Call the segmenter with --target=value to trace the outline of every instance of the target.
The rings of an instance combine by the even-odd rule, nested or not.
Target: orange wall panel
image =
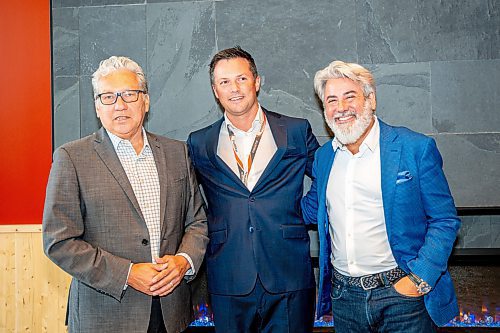
[[[41,223],[46,184],[51,163],[52,145],[51,78],[50,13],[50,0],[32,0],[30,1],[11,1],[2,5],[2,12],[0,22],[0,73],[0,134],[2,138],[0,145],[0,224],[34,224]]]

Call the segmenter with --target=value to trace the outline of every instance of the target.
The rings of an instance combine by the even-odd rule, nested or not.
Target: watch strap
[[[432,287],[426,282],[422,279],[413,273],[411,271],[408,275],[409,279],[414,283],[416,287],[418,292],[423,295],[426,294],[431,291]]]

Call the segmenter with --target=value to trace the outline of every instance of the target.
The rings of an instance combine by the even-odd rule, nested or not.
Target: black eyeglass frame
[[[119,96],[120,97],[122,98],[123,102],[128,103],[132,103],[136,102],[139,98],[140,93],[147,94],[147,92],[143,90],[128,89],[130,90],[125,90],[121,92],[116,92],[114,93],[110,92],[106,92],[96,95],[96,99],[99,99],[100,103],[104,105],[114,105],[117,101]],[[137,92],[137,97],[138,98],[133,101],[128,101],[128,102],[123,98],[123,94],[128,92]],[[116,97],[115,98],[113,102],[108,104],[103,102],[101,96],[107,94],[112,94]]]

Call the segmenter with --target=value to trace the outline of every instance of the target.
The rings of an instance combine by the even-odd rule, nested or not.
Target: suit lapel
[[[287,129],[284,122],[283,118],[278,114],[274,113],[262,108],[262,109],[265,114],[275,141],[277,148],[277,150],[273,156],[264,170],[261,176],[257,182],[252,192],[258,191],[259,187],[265,180],[275,169],[285,153],[287,149]]]
[[[331,140],[326,143],[328,146],[323,149],[327,149],[326,157],[324,163],[318,164],[320,168],[319,172],[316,177],[318,178],[318,182],[320,187],[317,189],[318,193],[324,194],[324,199],[323,201],[326,208],[326,194],[327,186],[329,179],[335,156],[335,152],[333,149],[332,142]]]
[[[224,161],[217,155],[217,151],[220,129],[224,121],[224,118],[221,118],[220,120],[213,124],[211,128],[207,132],[207,136],[206,149],[209,160],[217,167],[219,171],[223,173],[235,183],[243,189],[248,192],[248,190],[245,186],[240,179]]]
[[[380,148],[381,170],[381,183],[385,220],[388,233],[390,233],[392,220],[393,205],[396,185],[397,175],[399,167],[401,155],[401,143],[397,139],[397,134],[390,126],[379,120],[380,128]]]
[[[158,174],[160,186],[160,213],[161,233],[162,237],[165,230],[165,224],[162,222],[164,221],[167,207],[167,190],[169,186],[169,178],[167,177],[168,171],[168,167],[167,165],[168,161],[165,155],[165,149],[162,149],[162,147],[156,136],[152,135],[151,133],[147,132],[148,141],[151,147],[153,154]]]
[[[316,158],[318,159],[316,174],[316,177],[318,185],[317,191],[318,195],[318,208],[320,212],[323,212],[323,218],[317,220],[318,224],[322,223],[324,232],[327,239],[327,248],[329,249],[329,253],[331,253],[330,243],[329,228],[328,210],[327,203],[327,187],[328,183],[336,152],[333,149],[332,140],[330,140],[322,147],[319,149],[325,149],[327,153],[323,154],[316,154]]]
[[[104,128],[103,127],[96,133],[96,137],[94,143],[94,149],[123,190],[126,195],[129,199],[143,221],[145,221],[130,183],[115,151],[112,143]]]

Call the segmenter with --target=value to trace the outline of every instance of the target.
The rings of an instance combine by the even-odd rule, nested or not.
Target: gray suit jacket
[[[101,128],[98,132],[76,141],[65,144],[56,150],[48,182],[43,219],[43,241],[45,254],[60,267],[72,276],[68,305],[68,323],[70,332],[146,332],[150,317],[151,297],[129,287],[124,291],[130,263],[151,262],[149,235],[144,219],[131,186],[105,130]],[[160,256],[182,252],[189,255],[197,272],[202,262],[208,240],[206,218],[201,195],[184,143],[147,133],[158,171],[161,191],[161,233]],[[181,332],[192,320],[190,286],[184,281],[169,295],[161,298],[164,320],[168,332]]]

